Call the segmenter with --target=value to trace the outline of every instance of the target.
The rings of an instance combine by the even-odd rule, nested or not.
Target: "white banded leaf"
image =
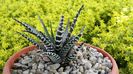
[[[61,48],[61,45],[63,33],[64,32],[63,29],[64,16],[61,16],[61,19],[56,33],[56,35],[55,42],[57,51],[60,46]]]
[[[83,9],[84,5],[82,5],[78,11],[75,17],[74,18],[72,23],[70,27],[70,31],[68,35],[68,37],[70,37],[72,32],[73,32],[73,30],[77,21],[78,17],[79,16],[82,9]]]
[[[43,54],[47,55],[50,60],[54,63],[60,63],[61,61],[61,59],[59,55],[53,52],[44,52]]]

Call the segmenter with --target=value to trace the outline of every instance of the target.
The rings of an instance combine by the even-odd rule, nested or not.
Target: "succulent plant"
[[[58,28],[56,32],[56,36],[54,36],[54,34],[52,30],[52,25],[50,25],[51,31],[51,35],[48,31],[47,28],[41,18],[39,16],[39,19],[44,29],[44,33],[35,29],[35,28],[24,22],[22,22],[16,19],[17,18],[12,18],[16,21],[25,27],[25,32],[27,32],[34,35],[41,40],[41,44],[40,42],[36,42],[34,39],[30,38],[25,34],[19,32],[17,32],[32,43],[39,49],[43,50],[43,54],[48,56],[49,59],[54,63],[66,63],[70,61],[75,60],[76,57],[74,52],[73,52],[75,44],[76,46],[75,42],[77,42],[82,35],[83,31],[85,27],[86,26],[83,26],[79,34],[75,36],[76,35],[71,35],[74,29],[77,19],[80,14],[81,10],[83,9],[84,5],[82,5],[80,9],[78,11],[75,17],[74,18],[72,23],[70,23],[69,19],[68,21],[65,30],[63,26],[64,22],[64,16],[61,16],[60,22]],[[83,45],[82,43],[81,46]]]

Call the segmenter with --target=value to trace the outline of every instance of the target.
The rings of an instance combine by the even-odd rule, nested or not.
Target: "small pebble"
[[[59,72],[63,72],[63,69],[65,68],[62,67],[58,69]]]
[[[101,70],[101,74],[105,74],[105,70]]]
[[[83,66],[80,66],[79,69],[80,72],[84,72],[84,70]]]
[[[29,74],[29,70],[25,70],[24,72],[23,70],[23,74]]]
[[[39,69],[43,69],[44,67],[43,63],[39,63],[38,67]]]
[[[58,64],[55,64],[49,65],[50,69],[55,70],[60,67],[60,64],[56,63]]]

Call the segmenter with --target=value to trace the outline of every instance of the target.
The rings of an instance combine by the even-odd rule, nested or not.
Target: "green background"
[[[56,32],[57,25],[58,26],[61,15],[65,15],[65,24],[66,22],[69,17],[71,22],[77,11],[83,3],[85,6],[81,13],[81,14],[78,19],[75,30],[72,34],[76,34],[78,32],[82,25],[86,24],[86,29],[85,27],[84,35],[81,39],[81,41],[84,41],[88,43],[104,49],[113,56],[117,63],[119,67],[120,74],[133,74],[133,0],[0,0],[0,71],[2,71],[4,65],[8,58],[14,53],[24,47],[31,45],[29,42],[14,32],[18,31],[21,32],[24,28],[17,23],[11,18],[14,17],[33,26],[37,28],[38,30],[43,31],[43,29],[38,19],[38,15],[42,18],[48,28],[51,21],[53,28]]]

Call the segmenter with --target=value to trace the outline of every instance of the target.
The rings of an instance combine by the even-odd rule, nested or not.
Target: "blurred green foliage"
[[[83,38],[81,38],[81,41],[86,41],[86,42],[106,50],[109,53],[114,57],[117,62],[118,65],[120,70],[120,74],[133,74],[133,23],[133,1],[131,0],[0,0],[0,51],[0,70],[2,70],[5,63],[10,56],[17,51],[18,51],[22,48],[29,45],[29,42],[20,36],[15,33],[17,31],[22,31],[24,28],[17,23],[11,18],[14,17],[31,25],[37,28],[38,30],[43,31],[42,27],[38,19],[38,14],[42,18],[47,26],[49,26],[50,22],[53,24],[53,27],[55,31],[59,22],[60,16],[63,15],[65,16],[65,24],[66,22],[69,17],[71,22],[77,11],[83,3],[85,5],[84,9],[78,19],[76,29],[77,30],[73,33],[76,34],[82,25],[86,24],[86,27]]]

